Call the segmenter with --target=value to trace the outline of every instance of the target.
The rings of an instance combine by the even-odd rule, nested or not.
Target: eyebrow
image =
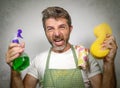
[[[65,27],[66,29],[67,25],[66,24],[62,24],[57,27]]]
[[[68,26],[65,24],[61,24],[57,27],[63,27],[61,26],[66,27]],[[52,26],[48,26],[45,28],[55,28]]]

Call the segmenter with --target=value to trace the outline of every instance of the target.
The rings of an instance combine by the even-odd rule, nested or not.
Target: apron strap
[[[72,44],[71,47],[74,59],[76,66],[77,69],[78,67],[78,61],[76,53],[74,48]]]
[[[48,53],[46,65],[46,71],[49,67],[49,63],[51,52],[51,47]]]

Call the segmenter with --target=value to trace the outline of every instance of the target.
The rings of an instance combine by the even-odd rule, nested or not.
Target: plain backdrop
[[[93,31],[94,27],[101,23],[105,22],[109,24],[113,30],[113,34],[116,38],[118,45],[119,48],[120,44],[120,0],[0,0],[0,88],[9,88],[10,78],[10,70],[9,66],[5,63],[5,54],[7,50],[9,43],[10,45],[11,40],[16,32],[19,28],[23,29],[23,35],[26,46],[25,50],[29,56],[31,61],[32,60],[33,60],[35,56],[43,51],[47,50],[50,46],[45,36],[44,31],[41,20],[42,16],[41,14],[42,10],[49,6],[59,6],[64,8],[70,13],[72,20],[73,30],[71,34],[70,41],[70,43],[75,44],[83,45],[88,48],[89,48],[93,41],[96,39],[93,33]],[[120,76],[119,78],[120,72],[120,68],[119,70],[120,62],[120,50],[118,47],[118,52],[116,56],[115,64],[117,80],[118,83],[117,88],[120,88]],[[25,74],[26,74],[27,68],[22,74],[23,78]],[[98,60],[99,64],[100,63],[102,69],[102,61]]]

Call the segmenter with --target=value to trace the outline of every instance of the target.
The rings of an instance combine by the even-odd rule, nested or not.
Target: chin
[[[54,50],[59,51],[60,51],[64,50],[66,46],[64,45],[60,46],[53,46]]]

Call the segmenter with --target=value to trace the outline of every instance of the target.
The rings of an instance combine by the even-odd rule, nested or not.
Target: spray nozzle
[[[23,39],[22,34],[21,36],[22,32],[22,29],[18,29],[17,34],[17,36],[11,41],[14,43],[19,43],[19,38]]]
[[[17,36],[17,37],[24,38],[21,36],[22,30],[23,29],[18,29],[17,33],[18,31]]]

